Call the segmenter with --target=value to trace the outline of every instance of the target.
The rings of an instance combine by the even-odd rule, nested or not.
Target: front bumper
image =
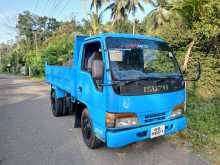
[[[163,122],[155,124],[144,126],[136,128],[125,130],[115,132],[113,131],[107,131],[106,138],[107,146],[111,148],[116,148],[124,146],[135,142],[142,141],[148,139],[150,139],[151,128],[156,127],[161,125],[165,125],[165,134],[163,135],[169,135],[174,134],[181,131],[182,130],[187,127],[187,121],[185,117],[184,116],[179,118]]]

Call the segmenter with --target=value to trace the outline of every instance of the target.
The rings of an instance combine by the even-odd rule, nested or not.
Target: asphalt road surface
[[[109,149],[104,146],[95,150],[88,149],[82,139],[80,129],[73,128],[73,116],[60,117],[58,118],[53,117],[50,109],[49,98],[49,86],[41,82],[32,81],[21,77],[16,76],[0,75],[0,165],[97,165],[167,165],[203,165],[210,164],[191,151],[189,145],[181,140],[174,140],[166,138],[160,138],[145,142],[136,143],[120,149]]]

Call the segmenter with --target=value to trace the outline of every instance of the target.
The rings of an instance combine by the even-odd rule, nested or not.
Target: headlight
[[[106,113],[106,126],[109,128],[121,128],[125,127],[134,126],[138,125],[138,121],[136,115],[133,113]]]
[[[171,114],[171,118],[176,118],[180,116],[184,113],[184,103],[182,104],[178,104],[180,105],[175,106]]]

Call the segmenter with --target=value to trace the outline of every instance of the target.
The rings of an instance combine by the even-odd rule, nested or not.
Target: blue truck
[[[57,117],[69,114],[74,114],[74,128],[81,128],[83,140],[88,147],[94,149],[105,143],[109,148],[116,148],[140,141],[154,138],[165,135],[171,135],[183,130],[187,125],[187,121],[184,115],[186,108],[186,93],[185,80],[173,52],[167,43],[163,40],[157,37],[152,37],[140,35],[108,33],[104,33],[99,35],[89,36],[75,36],[73,61],[71,66],[53,66],[46,63],[45,70],[45,81],[51,85],[51,107],[53,115]],[[200,66],[198,62],[196,76],[194,80],[198,80],[200,76]]]

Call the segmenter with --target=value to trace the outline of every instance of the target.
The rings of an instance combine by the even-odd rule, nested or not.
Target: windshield
[[[144,39],[140,39],[118,38],[111,38],[106,39],[109,56],[112,73],[113,80],[131,80],[150,77],[156,77],[179,76],[180,74],[179,68],[174,56],[173,55],[168,46],[165,42],[155,41]]]

